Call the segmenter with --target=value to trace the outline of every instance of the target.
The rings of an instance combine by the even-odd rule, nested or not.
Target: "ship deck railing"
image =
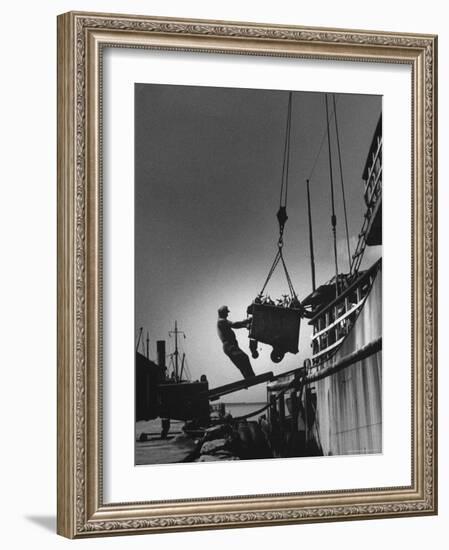
[[[381,136],[378,136],[375,143],[375,150],[371,154],[371,163],[367,172],[365,182],[365,202],[367,206],[373,205],[373,199],[375,199],[375,195],[379,193],[379,182],[382,171],[382,140]]]
[[[382,260],[379,260],[369,269],[362,274],[354,282],[329,304],[323,308],[313,317],[309,323],[313,326],[312,343],[312,366],[325,360],[327,355],[331,355],[342,342],[351,329],[360,310],[369,292]]]

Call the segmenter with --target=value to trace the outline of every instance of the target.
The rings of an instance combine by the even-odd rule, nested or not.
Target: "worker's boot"
[[[256,359],[260,356],[259,355],[257,348],[258,346],[258,342],[256,340],[252,339],[250,339],[249,344],[250,351],[253,358]]]

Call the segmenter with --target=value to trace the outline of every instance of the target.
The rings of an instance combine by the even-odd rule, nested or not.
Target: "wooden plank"
[[[207,392],[207,396],[210,401],[215,400],[222,396],[263,383],[271,380],[275,377],[272,371],[266,373],[225,385],[212,389]]]

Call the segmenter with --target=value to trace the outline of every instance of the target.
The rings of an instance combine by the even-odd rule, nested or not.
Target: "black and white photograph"
[[[135,84],[135,331],[136,335],[135,392],[135,465],[382,453],[382,96],[274,90]]]
[[[2,398],[2,516],[4,549],[61,550],[105,545],[137,550],[153,545],[168,550],[276,549],[281,545],[353,550],[377,550],[399,540],[405,550],[440,550],[449,536],[449,443],[445,436],[449,415],[449,346],[444,346],[449,320],[444,313],[449,302],[449,260],[445,238],[449,233],[449,168],[443,152],[448,150],[449,34],[445,4],[438,1],[398,3],[380,0],[370,10],[356,0],[311,2],[269,1],[250,2],[70,0],[19,2],[3,4],[2,169],[2,365],[6,376]]]

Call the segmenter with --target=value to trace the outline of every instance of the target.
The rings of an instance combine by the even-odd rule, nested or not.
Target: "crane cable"
[[[307,181],[309,183],[314,173],[325,142],[327,137],[329,148],[329,157],[331,176],[331,186],[332,194],[333,196],[332,165],[331,167],[330,138],[329,136],[330,132],[330,118],[334,117],[339,166],[340,178],[343,204],[345,223],[346,241],[349,266],[349,271],[351,271],[351,257],[348,218],[347,212],[345,188],[342,165],[342,160],[337,113],[336,105],[338,101],[336,98],[336,94],[332,94],[333,104],[332,112],[330,114],[327,102],[327,93],[326,95],[326,120],[320,143]],[[337,279],[338,277],[338,266],[336,265]]]
[[[290,152],[291,130],[292,98],[292,92],[289,92],[289,96],[287,110],[287,114],[282,171],[281,182],[279,205],[279,209],[276,215],[279,223],[279,231],[278,248],[273,262],[259,295],[262,296],[271,278],[279,263],[282,264],[288,285],[291,298],[297,300],[297,295],[295,290],[283,256],[283,237],[285,225],[288,218],[286,210],[288,197],[289,169]]]
[[[290,149],[291,127],[292,99],[292,92],[290,92],[289,95],[287,111],[286,130],[284,148],[284,152],[282,169],[282,173],[280,194],[279,207],[281,208],[282,206],[286,207],[288,196],[288,187],[289,165]]]
[[[326,117],[327,128],[327,132],[329,167],[330,178],[331,200],[331,208],[332,212],[331,217],[331,221],[333,240],[334,255],[335,265],[335,276],[336,296],[340,295],[339,294],[338,275],[339,277],[338,264],[337,246],[336,235],[336,228],[337,220],[335,212],[335,205],[334,188],[333,175],[332,158],[331,149],[330,132],[329,117],[328,98],[326,93],[325,95]]]

